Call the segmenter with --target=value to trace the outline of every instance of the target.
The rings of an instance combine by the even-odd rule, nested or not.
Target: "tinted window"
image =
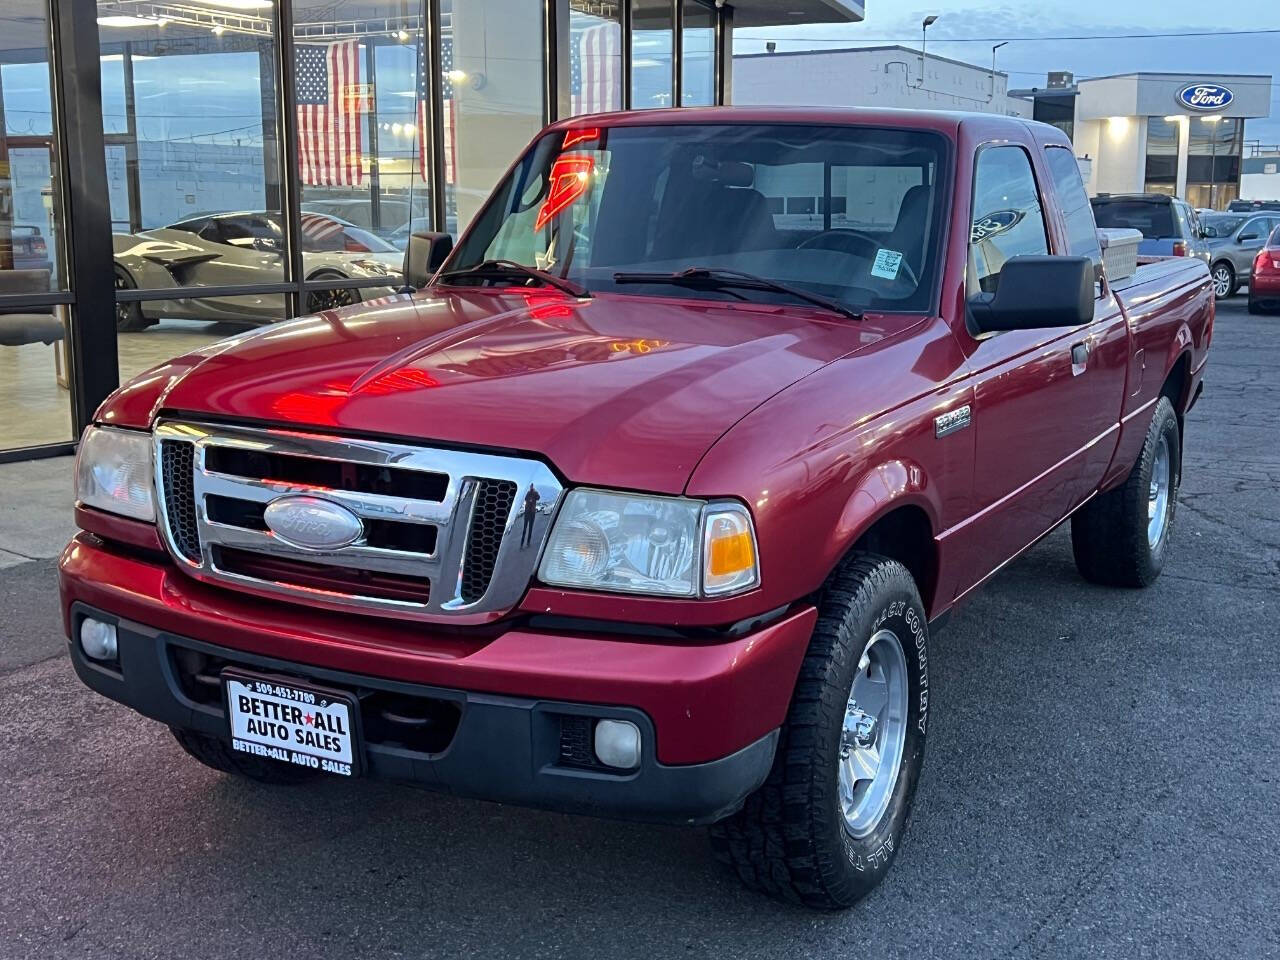
[[[1269,231],[1270,223],[1269,218],[1258,217],[1250,219],[1239,232],[1241,237],[1251,234],[1257,237],[1265,236]]]
[[[1097,226],[1104,228],[1119,228],[1138,229],[1146,239],[1179,238],[1175,225],[1172,201],[1114,200],[1106,198],[1095,198],[1092,203]]]
[[[1084,188],[1077,161],[1072,151],[1064,148],[1049,148],[1046,153],[1049,168],[1054,181],[1055,192],[1066,222],[1070,255],[1089,256],[1096,265],[1101,262],[1101,251],[1092,210]]]
[[[970,249],[974,283],[982,292],[992,292],[997,288],[999,270],[1008,259],[1021,255],[1043,255],[1049,252],[1047,237],[1039,195],[1028,155],[1022,148],[1009,146],[984,149],[978,156],[975,175]]]
[[[1213,238],[1230,237],[1242,223],[1244,218],[1240,217],[1217,216],[1202,218],[1201,221],[1207,236]]]

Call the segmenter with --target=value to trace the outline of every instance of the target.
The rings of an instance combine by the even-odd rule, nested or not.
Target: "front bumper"
[[[462,795],[567,811],[671,823],[710,823],[732,812],[766,777],[816,614],[811,607],[740,638],[713,643],[515,628],[474,640],[466,633],[431,636],[425,626],[313,611],[301,606],[261,600],[190,580],[162,558],[110,546],[83,534],[65,550],[59,571],[68,636],[86,614],[118,624],[119,668],[108,668],[85,658],[76,642],[69,647],[77,674],[90,688],[168,725],[227,738],[221,693],[202,698],[185,673],[196,659],[214,673],[228,665],[358,692],[373,710],[388,697],[409,698],[447,708],[458,718],[446,742],[417,746],[395,736],[369,736],[379,724],[366,722],[364,770],[370,776],[411,782]],[[563,763],[564,717],[629,719],[643,732],[642,761],[637,771],[621,773]]]

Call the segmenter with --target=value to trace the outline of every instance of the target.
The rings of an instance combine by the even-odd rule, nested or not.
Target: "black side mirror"
[[[1237,237],[1237,243],[1243,243],[1259,239],[1259,235],[1255,233],[1248,233],[1246,234],[1242,234]]]
[[[999,273],[995,293],[979,293],[969,298],[968,305],[973,327],[977,333],[1013,330],[1079,326],[1091,322],[1094,313],[1095,275],[1093,262],[1087,257],[1025,255],[1013,257],[1005,263]]]
[[[445,262],[454,249],[453,237],[449,233],[426,232],[415,232],[410,235],[405,254],[403,274],[406,286],[414,290],[424,287]]]

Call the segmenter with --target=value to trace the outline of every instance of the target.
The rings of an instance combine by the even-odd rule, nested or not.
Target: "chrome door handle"
[[[1091,344],[1088,340],[1073,345],[1071,349],[1072,369],[1073,375],[1077,376],[1086,371],[1091,349]]]

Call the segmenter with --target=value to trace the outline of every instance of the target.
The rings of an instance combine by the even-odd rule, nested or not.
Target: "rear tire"
[[[1238,281],[1233,267],[1225,261],[1219,261],[1211,267],[1211,279],[1214,287],[1215,299],[1224,300],[1234,296],[1238,288]]]
[[[818,601],[819,615],[797,682],[771,771],[764,785],[747,799],[742,810],[711,828],[713,851],[750,888],[816,909],[845,909],[869,893],[885,876],[901,844],[923,760],[928,708],[927,625],[918,590],[909,572],[900,563],[873,554],[855,554],[829,579]],[[902,683],[895,685],[892,677],[897,670]]]
[[[1247,309],[1249,314],[1258,315],[1262,314],[1264,312],[1260,304],[1251,297],[1249,298]]]
[[[1079,573],[1091,582],[1112,586],[1147,587],[1159,576],[1166,558],[1175,515],[1180,478],[1181,443],[1177,417],[1169,398],[1162,396],[1158,400],[1139,459],[1122,485],[1097,496],[1073,515],[1071,525],[1073,553]]]
[[[263,783],[277,785],[295,785],[311,779],[316,775],[314,771],[283,762],[248,755],[233,750],[228,743],[218,738],[176,728],[170,728],[172,734],[184,751],[204,765],[218,771],[244,777]]]

